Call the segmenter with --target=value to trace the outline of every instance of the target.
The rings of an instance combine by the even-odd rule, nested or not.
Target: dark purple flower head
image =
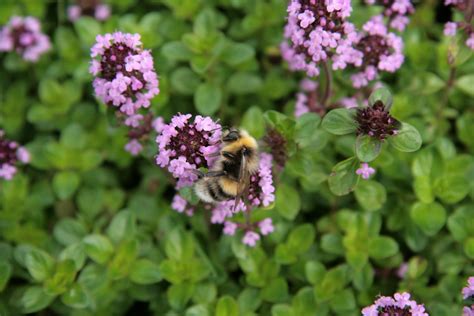
[[[68,7],[68,17],[71,22],[74,22],[82,16],[90,16],[100,21],[105,21],[110,15],[110,8],[108,5],[104,4],[99,0],[76,0],[76,4]]]
[[[378,139],[382,141],[391,135],[395,135],[400,127],[400,123],[395,118],[394,119],[386,109],[382,101],[378,100],[372,106],[360,108],[356,109],[356,116],[355,118],[358,125],[357,132],[358,135],[367,135]]]
[[[112,34],[99,35],[95,38],[97,42],[91,49],[92,62],[89,70],[96,77],[93,83],[95,94],[106,104],[117,107],[122,112],[128,115],[136,114],[137,110],[143,107],[145,108],[150,105],[150,100],[159,93],[158,84],[158,79],[154,69],[153,60],[150,51],[143,50],[139,34],[132,34],[117,32]]]
[[[363,26],[364,32],[359,33],[354,44],[356,50],[361,53],[360,65],[361,71],[351,77],[354,87],[359,88],[368,85],[369,81],[376,79],[378,72],[381,71],[394,72],[401,67],[404,57],[402,52],[403,48],[403,43],[402,39],[393,33],[388,32],[386,26],[384,25],[382,16],[375,16]]]
[[[28,163],[30,159],[30,154],[25,148],[20,146],[14,141],[9,140],[4,138],[4,132],[0,129],[0,178],[5,178],[3,179],[10,180],[14,176],[17,170],[16,165],[19,162],[24,163]]]
[[[333,69],[343,69],[349,64],[356,64],[360,59],[360,53],[353,48],[351,44],[356,37],[355,27],[345,19],[350,16],[352,8],[349,0],[293,0],[289,2],[288,10],[288,19],[285,27],[284,34],[287,41],[283,42],[281,46],[282,56],[289,64],[290,70],[303,71],[310,77],[319,75],[319,63],[331,61]]]
[[[162,168],[167,168],[178,181],[178,188],[189,185],[197,180],[197,176],[191,171],[202,167],[209,168],[215,158],[213,155],[219,152],[220,148],[219,144],[221,136],[221,126],[209,117],[196,116],[192,122],[191,120],[192,114],[178,114],[173,117],[170,124],[165,124],[160,128],[162,129],[156,140],[158,144],[158,154],[155,162]]]
[[[415,10],[410,0],[364,0],[367,4],[384,6],[383,14],[389,21],[390,27],[399,31],[403,31],[408,23],[409,21],[408,15],[413,14]]]
[[[287,149],[287,141],[283,135],[275,128],[268,128],[266,134],[263,138],[263,141],[265,145],[269,150],[277,166],[281,167],[282,169],[285,165],[288,158]]]
[[[128,135],[129,141],[125,146],[125,150],[129,152],[135,156],[139,154],[143,149],[143,143],[149,140],[151,135],[155,132],[160,133],[164,125],[163,119],[160,117],[153,119],[153,113],[148,113],[145,115],[140,114],[136,114],[129,116],[125,116],[123,123],[129,127]],[[124,114],[118,114],[121,116]]]
[[[40,57],[40,56],[51,48],[51,44],[48,36],[42,33],[40,29],[41,28],[39,20],[34,17],[23,17],[13,16],[5,27],[4,26],[0,32],[0,51],[14,51],[20,55],[26,61],[36,62]]]
[[[373,305],[366,307],[362,310],[362,315],[365,316],[429,316],[422,304],[417,304],[414,300],[410,300],[410,294],[405,292],[403,293],[396,293],[393,298],[391,297],[380,296],[374,303]]]

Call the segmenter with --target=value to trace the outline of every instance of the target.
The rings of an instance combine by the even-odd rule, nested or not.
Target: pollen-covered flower
[[[298,71],[304,71],[310,78],[319,75],[319,63],[331,61],[333,69],[343,69],[349,64],[358,63],[360,59],[359,54],[351,45],[356,36],[355,27],[345,19],[350,16],[352,8],[349,0],[291,0],[287,9],[288,15],[287,23],[285,27],[284,34],[286,41],[281,44],[281,50],[283,58],[287,61],[291,70]]]
[[[107,4],[103,4],[100,0],[76,0],[76,4],[69,6],[67,11],[69,20],[72,22],[74,22],[82,16],[89,16],[93,17],[99,21],[105,21],[110,15],[110,8]]]
[[[151,54],[149,50],[143,50],[139,34],[133,34],[117,32],[112,34],[98,35],[96,38],[96,43],[91,49],[92,62],[89,70],[95,77],[93,84],[96,96],[108,105],[117,107],[122,112],[128,115],[134,115],[138,109],[149,107],[151,99],[159,93],[158,83],[158,79],[155,71]]]
[[[410,300],[410,294],[405,292],[401,293],[395,293],[393,297],[389,297],[381,296],[375,301],[373,305],[366,307],[362,310],[362,315],[365,316],[429,316],[422,304],[417,304],[417,302],[413,300]]]
[[[357,110],[355,119],[358,125],[357,130],[357,135],[367,135],[378,139],[382,141],[388,137],[396,134],[400,126],[400,122],[393,118],[380,100],[375,102],[372,106],[359,108]]]
[[[17,142],[5,139],[4,131],[0,130],[0,178],[4,179],[9,180],[13,178],[17,171],[16,165],[20,162],[24,164],[28,163],[30,160],[30,155],[28,151],[23,147],[19,146]]]
[[[25,61],[36,62],[42,54],[50,50],[51,44],[48,36],[42,33],[39,20],[34,17],[25,17],[13,16],[5,27],[4,26],[0,32],[0,51],[8,52],[9,51],[13,51],[19,54]]]
[[[389,32],[383,22],[383,18],[379,15],[374,17],[363,25],[364,32],[359,33],[354,44],[356,49],[361,53],[360,67],[360,71],[352,76],[353,86],[356,88],[367,86],[369,82],[375,79],[380,71],[394,72],[401,67],[404,60],[404,56],[402,52],[403,47],[403,43],[402,39],[393,33]]]
[[[361,167],[356,170],[356,174],[361,176],[364,179],[369,179],[371,175],[375,173],[375,169],[369,166],[368,163],[361,163]]]
[[[162,130],[156,140],[158,147],[158,154],[156,158],[156,163],[163,168],[167,168],[178,181],[178,188],[189,185],[198,179],[192,171],[202,167],[209,168],[220,148],[219,144],[221,135],[221,126],[208,117],[197,116],[191,121],[192,114],[178,114],[172,118],[170,124],[161,125]]]
[[[372,5],[378,5],[383,6],[383,14],[390,22],[390,27],[399,31],[403,31],[408,23],[409,21],[408,15],[414,14],[414,7],[410,0],[366,0],[365,3]]]

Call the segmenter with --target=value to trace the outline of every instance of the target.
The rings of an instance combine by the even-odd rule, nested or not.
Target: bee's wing
[[[238,181],[237,188],[237,192],[233,209],[234,213],[239,203],[242,198],[243,195],[245,200],[248,196],[248,188],[250,179],[250,175],[248,172],[246,164],[247,164],[245,157],[242,152],[241,159],[241,165],[240,165]],[[244,195],[247,194],[247,196]]]

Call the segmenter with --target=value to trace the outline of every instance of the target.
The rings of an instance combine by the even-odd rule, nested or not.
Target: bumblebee
[[[221,140],[222,146],[217,160],[207,174],[198,171],[198,180],[195,185],[195,191],[197,195],[202,201],[210,203],[216,203],[228,200],[235,199],[234,211],[243,195],[247,192],[250,182],[250,176],[259,170],[259,157],[257,141],[244,130],[232,128],[224,132]]]

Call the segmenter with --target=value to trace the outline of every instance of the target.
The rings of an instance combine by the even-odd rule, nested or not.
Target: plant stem
[[[324,93],[321,99],[321,104],[323,107],[324,108],[326,107],[326,103],[329,98],[332,88],[332,79],[333,81],[331,70],[326,62],[323,62],[323,68],[325,75],[326,82],[325,89]]]

